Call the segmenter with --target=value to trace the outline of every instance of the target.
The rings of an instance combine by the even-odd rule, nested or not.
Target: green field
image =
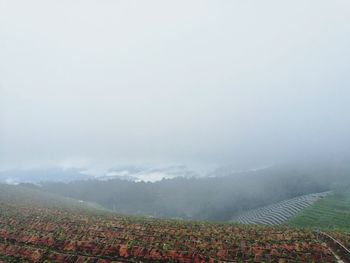
[[[287,224],[297,227],[309,227],[317,229],[327,229],[331,230],[336,229],[341,230],[350,231],[350,190],[345,191],[337,191],[320,200],[313,205],[305,209],[287,222]]]

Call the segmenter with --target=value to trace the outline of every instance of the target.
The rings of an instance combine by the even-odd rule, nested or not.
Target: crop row
[[[215,224],[199,222],[190,222],[136,218],[107,214],[100,215],[57,209],[40,207],[16,206],[0,204],[0,255],[11,257],[18,256],[31,262],[43,262],[43,259],[55,262],[109,262],[117,261],[122,262],[196,262],[200,263],[221,261],[226,262],[335,262],[330,250],[321,244],[312,232],[285,228],[239,226],[234,224]]]
[[[305,208],[311,205],[315,202],[327,195],[330,192],[319,193],[306,195],[283,201],[278,203],[252,210],[244,212],[236,217],[232,218],[232,221],[244,224],[254,224],[273,225],[277,225],[283,223],[296,214]]]

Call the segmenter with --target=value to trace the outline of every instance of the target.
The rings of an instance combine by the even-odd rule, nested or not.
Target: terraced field
[[[99,210],[86,209],[75,206],[71,208],[65,203],[61,208],[56,201],[53,207],[46,201],[42,203],[36,197],[33,203],[29,197],[22,201],[20,196],[11,199],[11,191],[0,198],[0,261],[7,262],[56,262],[79,263],[140,262],[181,262],[185,263],[224,262],[274,262],[278,263],[295,262],[337,262],[330,249],[312,231],[285,227],[255,226],[248,226],[232,224],[222,224],[139,218],[117,215]]]
[[[0,260],[7,262],[95,262],[104,263],[116,261],[121,262],[215,262],[219,261],[226,262],[315,262],[335,262],[330,250],[319,242],[313,232],[308,231],[283,228],[259,227],[247,227],[225,224],[212,224],[197,222],[183,222],[167,220],[141,219],[110,215],[109,216],[78,213],[45,208],[19,208],[0,204]]]
[[[314,205],[307,208],[302,211],[294,217],[291,218],[287,223],[292,226],[299,227],[308,227],[320,229],[332,230],[339,230],[343,231],[350,232],[350,190],[346,191],[338,192],[331,194],[315,203]]]
[[[238,216],[232,218],[232,222],[235,222],[245,224],[253,224],[272,225],[276,225],[281,224],[285,222],[292,217],[307,207],[308,207],[329,194],[329,192],[321,192],[323,193],[318,193],[306,195],[287,200],[274,204],[257,209],[244,212]]]

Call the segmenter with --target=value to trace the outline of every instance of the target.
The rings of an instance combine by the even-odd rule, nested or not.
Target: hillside
[[[338,229],[343,230],[350,231],[350,189],[345,191],[338,191],[322,199],[317,202],[312,206],[307,208],[288,221],[288,224],[292,226],[303,227],[310,227],[320,229]]]
[[[68,203],[64,202],[64,209],[57,206],[49,207],[48,203],[38,204],[29,199],[21,199],[17,190],[13,186],[7,189],[1,188],[6,191],[5,199],[1,194],[0,211],[0,261],[9,262],[82,262],[86,263],[133,262],[195,262],[199,263],[210,262],[291,262],[337,262],[331,251],[312,231],[283,227],[241,226],[243,225],[210,223],[196,221],[188,222],[184,221],[152,219],[123,216],[107,213],[85,213],[85,210],[76,209],[66,210]]]
[[[106,208],[119,213],[146,216],[195,220],[226,221],[239,214],[243,211],[255,209],[285,200],[308,194],[329,191],[335,182],[346,182],[350,168],[347,166],[341,169],[335,164],[325,164],[319,163],[305,164],[297,163],[293,164],[275,166],[262,170],[227,174],[214,177],[192,178],[178,178],[168,179],[153,183],[135,182],[116,179],[105,181],[89,180],[66,183],[44,182],[40,185],[42,190],[80,200],[97,203]]]
[[[108,212],[108,210],[97,204],[89,202],[81,201],[66,197],[42,191],[39,189],[33,189],[33,186],[29,187],[22,185],[15,185],[0,184],[0,203],[5,204],[8,206],[12,205],[16,207],[19,203],[22,206],[27,206],[29,207],[34,205],[43,207],[56,208],[67,210],[92,211],[90,212]]]

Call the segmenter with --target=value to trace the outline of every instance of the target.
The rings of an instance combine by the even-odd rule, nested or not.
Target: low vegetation
[[[317,229],[339,230],[346,231],[350,232],[350,190],[343,190],[336,190],[331,194],[315,203],[314,205],[309,207],[305,209],[294,217],[289,220],[288,224],[292,226],[303,227],[309,227]]]
[[[22,200],[18,192],[16,198],[12,198],[11,193],[13,189],[3,196],[0,203],[0,261],[11,262],[64,262],[81,263],[96,262],[100,263],[115,262],[242,262],[337,262],[330,250],[317,236],[313,231],[284,227],[247,226],[232,224],[224,224],[195,221],[190,222],[174,220],[165,220],[149,218],[141,218],[118,215],[101,210],[85,209],[84,205],[69,207],[66,202],[57,202],[51,207],[47,201],[42,203],[38,202],[38,192],[31,192],[36,197]]]

